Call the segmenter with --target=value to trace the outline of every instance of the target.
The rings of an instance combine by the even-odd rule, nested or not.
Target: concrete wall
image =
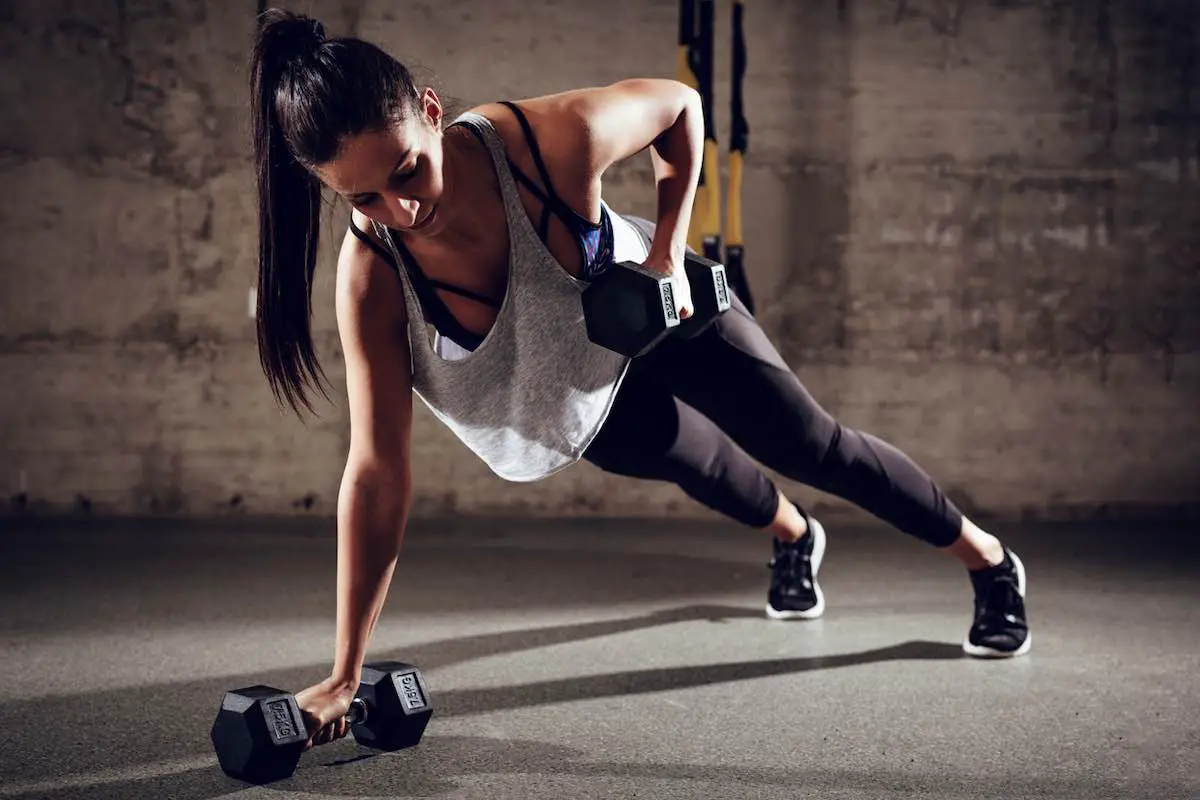
[[[1172,515],[1196,508],[1200,454],[1200,344],[1197,214],[1200,5],[1185,0],[755,0],[746,16],[750,56],[746,101],[752,136],[745,190],[750,276],[765,328],[820,401],[847,423],[888,439],[916,457],[972,514],[1049,517],[1126,511]],[[255,217],[248,153],[245,64],[254,25],[253,2],[15,0],[0,10],[0,270],[0,509],[5,513],[332,513],[348,435],[332,309],[333,257],[346,209],[331,209],[317,291],[316,331],[335,400],[306,424],[276,411],[258,368],[246,295],[254,280]],[[321,16],[333,33],[354,33],[386,45],[461,109],[492,98],[529,96],[636,75],[674,76],[675,1],[434,0],[394,3],[313,0],[288,5]],[[705,514],[673,487],[606,477],[585,463],[542,483],[514,486],[494,477],[421,408],[415,426],[417,512]],[[653,215],[649,160],[639,159],[613,170],[606,195],[621,210]],[[717,113],[724,142],[728,123],[730,2],[720,0]],[[846,510],[833,500],[791,486],[804,499]]]

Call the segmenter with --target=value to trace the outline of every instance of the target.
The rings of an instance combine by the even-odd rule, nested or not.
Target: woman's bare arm
[[[399,553],[411,500],[411,457],[412,383],[402,290],[392,268],[380,256],[348,233],[339,257],[336,293],[336,315],[345,363],[351,433],[349,450],[339,495],[337,518],[338,543],[336,641],[333,680],[357,686],[370,635],[384,604]],[[361,229],[371,230],[357,211],[355,216]]]

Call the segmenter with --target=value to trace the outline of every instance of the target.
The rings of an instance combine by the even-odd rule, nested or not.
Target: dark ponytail
[[[311,335],[312,291],[316,263],[321,207],[321,185],[311,169],[335,158],[344,138],[368,131],[383,131],[419,108],[419,97],[407,68],[374,45],[353,38],[327,39],[322,25],[314,19],[273,8],[263,13],[251,63],[253,143],[259,201],[259,259],[256,320],[260,363],[279,405],[286,401],[298,415],[302,406],[312,412],[306,389],[315,386],[328,399]]]

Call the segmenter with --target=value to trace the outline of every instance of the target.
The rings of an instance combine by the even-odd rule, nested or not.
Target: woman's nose
[[[416,222],[420,202],[416,200],[402,197],[395,197],[391,203],[393,210],[393,215],[398,222],[405,226],[409,226]]]

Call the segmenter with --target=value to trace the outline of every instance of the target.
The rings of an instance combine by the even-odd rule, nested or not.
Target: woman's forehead
[[[334,190],[346,194],[372,190],[385,179],[416,144],[406,124],[387,131],[369,131],[348,137],[342,141],[338,154],[332,161],[318,166],[317,175]]]

